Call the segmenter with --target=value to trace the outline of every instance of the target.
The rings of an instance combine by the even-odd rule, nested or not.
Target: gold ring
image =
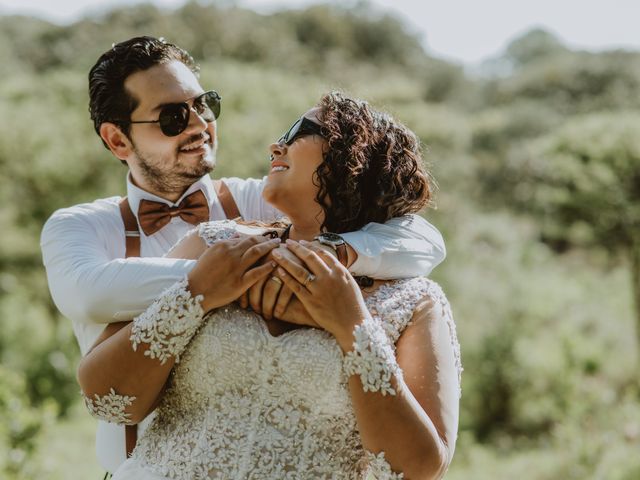
[[[316,276],[309,272],[303,284],[303,286],[306,286],[311,283],[316,279]]]
[[[275,276],[271,276],[271,278],[269,278],[278,284],[281,285],[283,285],[283,281],[279,278]]]

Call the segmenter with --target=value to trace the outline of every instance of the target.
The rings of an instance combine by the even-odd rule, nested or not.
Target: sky
[[[389,11],[400,17],[413,31],[419,33],[428,52],[433,55],[466,64],[475,64],[500,53],[511,40],[533,28],[542,27],[555,34],[569,47],[592,50],[622,48],[640,50],[640,0],[411,0],[370,0],[371,4],[384,11]],[[130,5],[143,0],[0,0],[0,15],[19,13],[33,15],[61,23],[68,23],[86,14],[107,10],[115,5]],[[318,0],[235,0],[238,5],[267,12],[280,7],[302,7]],[[158,7],[175,8],[183,4],[186,0],[152,0]],[[354,0],[347,0],[340,3],[354,3]]]

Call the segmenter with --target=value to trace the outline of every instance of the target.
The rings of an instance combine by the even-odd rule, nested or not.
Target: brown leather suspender
[[[120,211],[123,221],[125,229],[125,233],[126,249],[125,258],[136,257],[140,257],[140,234],[136,218],[131,209],[127,198],[125,197],[119,202]],[[125,425],[125,435],[126,457],[130,457],[137,443],[137,425]]]
[[[236,219],[241,216],[240,212],[234,199],[228,187],[225,183],[220,180],[214,180],[214,187],[216,194],[225,214],[226,218],[231,220]]]
[[[136,257],[140,257],[140,233],[137,220],[131,209],[127,198],[125,196],[119,203],[119,207],[125,230],[126,251],[125,258]],[[229,189],[225,183],[219,180],[215,180],[214,187],[219,201],[228,219],[234,219],[241,216],[236,203]],[[125,425],[125,434],[126,456],[130,457],[137,443],[137,425]]]
[[[131,209],[127,198],[125,197],[119,202],[120,211],[123,221],[125,229],[126,253],[124,258],[135,257],[140,257],[140,235],[137,220]]]

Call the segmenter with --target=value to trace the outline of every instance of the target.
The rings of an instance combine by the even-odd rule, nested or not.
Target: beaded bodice
[[[361,478],[368,472],[374,472],[377,478],[397,478],[382,459],[364,451],[360,440],[343,365],[343,354],[334,338],[326,331],[310,328],[295,329],[276,337],[271,335],[263,319],[254,313],[229,304],[211,313],[182,356],[173,373],[170,386],[157,410],[156,419],[139,441],[133,457],[159,475],[179,479],[242,479]],[[394,343],[408,323],[418,302],[427,295],[437,296],[446,302],[438,285],[422,277],[385,284],[365,300],[375,320],[381,322],[390,340]],[[455,328],[451,319],[450,327],[455,347]],[[441,308],[449,308],[447,303],[433,303]]]

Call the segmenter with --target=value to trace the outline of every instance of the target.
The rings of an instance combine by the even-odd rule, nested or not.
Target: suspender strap
[[[124,197],[119,204],[121,216],[124,224],[125,229],[126,249],[125,258],[136,257],[140,257],[140,234],[136,218],[131,209],[127,198]],[[136,445],[137,439],[137,425],[125,425],[125,435],[126,457],[130,457]]]
[[[214,188],[219,201],[223,209],[227,219],[236,219],[241,216],[240,212],[228,186],[224,182],[220,180],[214,180]]]
[[[127,458],[131,457],[133,451],[136,445],[137,441],[137,425],[125,425],[125,436],[126,456]]]
[[[125,197],[118,203],[125,230],[126,249],[125,258],[140,257],[140,234],[137,220],[131,209],[127,198]],[[228,219],[234,219],[241,217],[240,212],[234,199],[227,185],[219,180],[215,180],[214,187],[217,195],[225,214]],[[136,445],[137,439],[137,425],[125,425],[125,441],[127,458],[130,457]]]
[[[129,204],[128,200],[125,196],[119,203],[120,211],[123,221],[125,229],[126,247],[126,258],[133,257],[140,257],[140,234],[136,217],[133,213]]]

